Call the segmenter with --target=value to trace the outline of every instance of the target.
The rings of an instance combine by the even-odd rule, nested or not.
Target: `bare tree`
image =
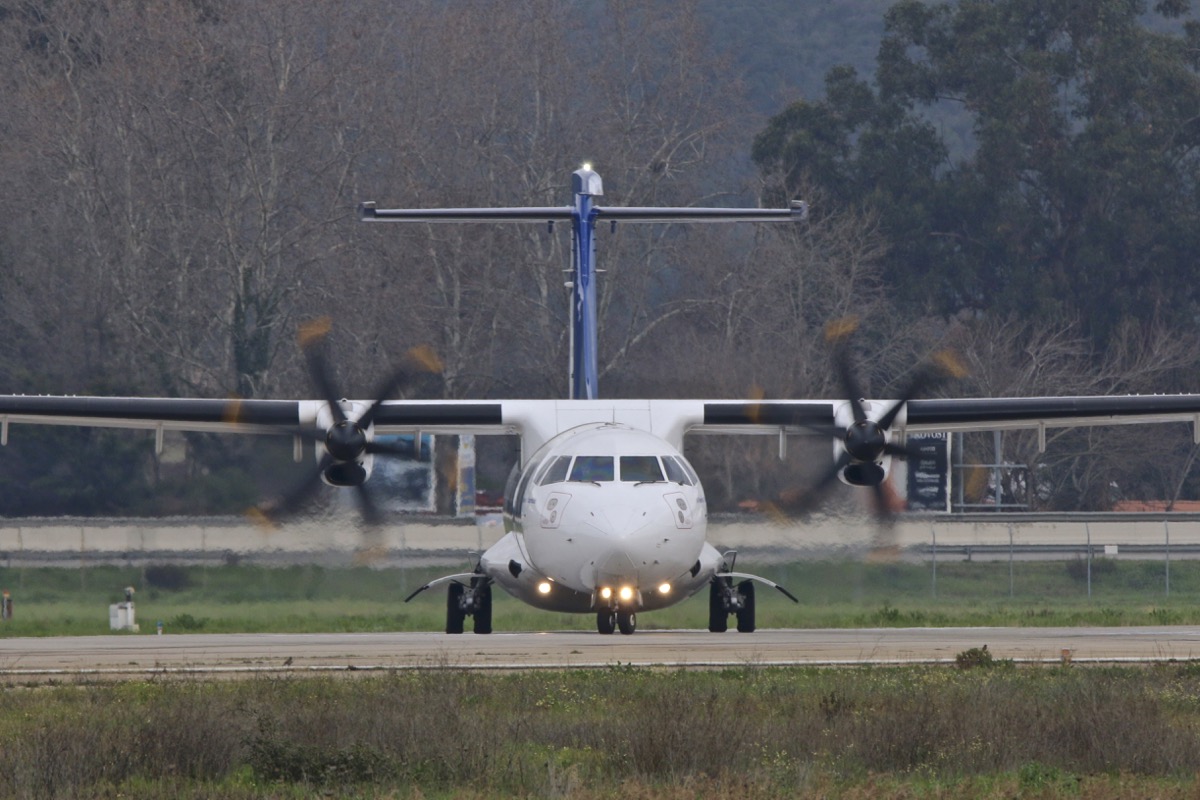
[[[43,236],[29,241],[9,278],[10,297],[36,307],[78,302],[81,313],[64,315],[70,326],[78,326],[92,370],[128,387],[160,392],[267,394],[279,385],[272,372],[276,353],[295,313],[294,296],[304,289],[314,264],[336,257],[343,248],[343,226],[353,218],[346,197],[358,154],[351,139],[357,118],[346,116],[345,98],[357,95],[362,76],[334,59],[333,54],[348,55],[359,14],[348,8],[317,26],[306,11],[286,2],[243,4],[173,2],[148,5],[114,1],[82,4],[47,3],[25,17],[10,17],[4,33],[22,58],[8,97],[17,113],[9,158],[37,155],[5,193],[16,206],[41,207]],[[31,26],[38,33],[37,46],[15,47]],[[52,269],[64,271],[62,282],[43,279]]]
[[[1130,321],[1118,330],[1108,351],[1099,355],[1092,353],[1076,322],[1049,320],[1031,324],[986,316],[958,324],[953,332],[968,365],[969,375],[955,391],[984,396],[1054,396],[1151,393],[1177,390],[1191,369],[1196,344],[1161,326],[1140,326]],[[965,436],[965,463],[988,464],[1005,462],[1020,465],[1020,470],[1003,472],[1005,496],[1035,508],[1105,510],[1122,498],[1176,500],[1196,455],[1187,425],[1156,427],[1152,433],[1143,427],[1123,428],[1048,429],[1045,452],[1039,452],[1039,435],[1034,431],[1005,432],[1001,452],[997,454],[992,434]],[[991,481],[986,472],[978,472],[976,481],[968,481],[978,500]],[[1149,436],[1156,446],[1145,446]]]

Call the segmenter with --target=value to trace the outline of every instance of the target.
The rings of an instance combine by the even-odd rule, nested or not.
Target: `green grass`
[[[997,663],[989,668],[743,668],[715,671],[662,671],[621,668],[560,672],[481,674],[452,670],[362,677],[258,679],[232,682],[136,681],[119,684],[0,689],[0,797],[408,797],[761,798],[811,796],[838,798],[1195,797],[1200,764],[1200,673],[1191,664],[1142,668],[1019,668]]]
[[[738,564],[785,586],[801,600],[798,606],[765,586],[757,587],[759,627],[1062,626],[1067,625],[1200,624],[1200,561],[1176,561],[1171,566],[1171,594],[1167,596],[1162,562],[1101,560],[1093,564],[1092,593],[1089,599],[1085,574],[1079,562],[1017,562],[1010,575],[1008,562],[944,562],[937,565],[936,584],[929,564],[836,562],[802,562],[780,565]],[[0,588],[9,589],[14,601],[14,619],[0,624],[0,636],[108,634],[108,604],[121,600],[124,586],[134,585],[138,620],[143,633],[152,633],[160,619],[168,632],[300,632],[440,630],[444,623],[444,588],[436,588],[405,604],[403,600],[416,587],[451,570],[444,568],[399,569],[229,566],[144,569],[99,566],[84,568],[0,568]],[[563,629],[592,630],[591,615],[566,615],[535,610],[499,592],[495,593],[494,626],[499,631]],[[703,593],[672,608],[639,615],[640,629],[701,628],[707,624],[707,596]]]

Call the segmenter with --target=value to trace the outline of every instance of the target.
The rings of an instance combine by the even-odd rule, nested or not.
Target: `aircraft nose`
[[[637,567],[629,554],[620,548],[613,548],[602,559],[598,559],[596,566],[596,585],[609,585],[629,582],[637,573]]]
[[[616,519],[607,514],[602,552],[595,561],[595,576],[597,585],[659,580],[657,573],[663,554],[663,547],[669,543],[677,531],[669,519],[657,519],[640,512],[622,515]]]

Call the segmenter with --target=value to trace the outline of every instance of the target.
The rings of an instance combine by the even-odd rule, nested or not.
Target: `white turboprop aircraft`
[[[440,578],[417,591],[448,583],[446,631],[460,634],[469,615],[476,634],[492,631],[492,585],[545,610],[595,614],[599,633],[634,633],[637,613],[669,606],[709,588],[711,632],[725,632],[731,614],[742,632],[755,630],[754,580],[788,592],[757,576],[734,572],[732,562],[706,541],[707,512],[702,484],[681,451],[687,433],[776,435],[824,433],[832,438],[834,462],[816,492],[836,480],[881,491],[893,457],[905,458],[907,433],[1028,428],[1044,433],[1048,427],[1192,421],[1200,442],[1200,395],[942,399],[914,399],[924,384],[920,379],[896,400],[863,400],[844,360],[841,371],[847,399],[773,401],[597,400],[594,234],[596,221],[635,223],[667,221],[800,221],[807,211],[801,202],[783,209],[636,208],[593,205],[602,190],[599,176],[587,166],[573,174],[575,205],[566,207],[381,210],[368,203],[360,209],[364,221],[572,223],[573,233],[571,396],[566,400],[394,401],[384,399],[407,377],[398,373],[375,401],[340,400],[317,355],[309,351],[320,400],[242,400],[27,396],[0,396],[0,443],[6,443],[11,423],[123,427],[155,430],[160,453],[164,431],[289,434],[315,443],[317,463],[311,479],[283,506],[292,507],[317,482],[359,489],[367,516],[374,515],[363,489],[376,457],[397,454],[376,436],[402,433],[517,434],[523,450],[505,491],[505,535],[482,555],[473,571]],[[434,369],[431,358],[416,351],[407,369]]]

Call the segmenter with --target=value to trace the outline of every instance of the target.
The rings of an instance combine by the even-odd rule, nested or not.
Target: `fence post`
[[[1170,597],[1170,548],[1169,525],[1169,520],[1164,518],[1165,552],[1165,593],[1166,597]]]
[[[1013,526],[1011,522],[1008,524],[1009,544],[1009,572],[1010,594],[1010,599],[1014,597],[1014,578],[1013,571],[1014,551]]]
[[[933,598],[937,599],[937,552],[936,531],[934,525],[930,527],[932,543],[931,549],[932,557],[932,592]]]
[[[1090,524],[1085,521],[1085,527],[1087,542],[1087,595],[1090,601],[1092,594],[1092,587],[1091,583],[1092,573],[1092,549],[1090,537]]]

